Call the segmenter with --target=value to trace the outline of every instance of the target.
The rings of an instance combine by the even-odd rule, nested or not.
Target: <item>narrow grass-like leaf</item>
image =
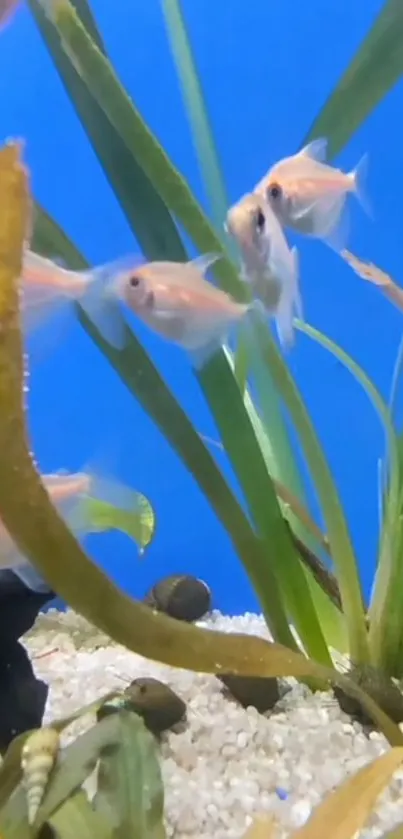
[[[183,225],[201,253],[206,252],[217,252],[224,256],[212,269],[224,288],[240,298],[248,296],[234,266],[225,256],[221,241],[193,195],[183,176],[176,170],[163,148],[149,129],[118,79],[111,65],[87,33],[69,0],[28,0],[37,15],[42,11],[46,16],[44,21],[60,39],[60,47],[67,61],[82,81],[86,91],[102,110],[134,162],[139,166],[150,182],[158,184],[158,193],[170,211]],[[168,258],[181,259],[171,253]],[[47,41],[51,33],[47,30]],[[116,158],[113,149],[113,162]]]
[[[323,801],[316,809],[305,825],[292,833],[291,839],[323,839],[324,835],[333,839],[353,839],[364,826],[374,807],[377,798],[390,781],[393,774],[400,766],[403,761],[403,748],[394,748],[362,768],[353,776],[349,778]]]
[[[164,810],[164,791],[158,755],[158,747],[155,738],[148,730],[140,717],[129,711],[122,710],[116,716],[117,731],[116,744],[110,749],[104,750],[99,762],[97,791],[94,801],[95,811],[113,824],[113,839],[126,839],[131,836],[137,839],[164,839],[165,833],[163,820]]]
[[[244,406],[244,402],[228,362],[221,356],[214,358],[214,363],[208,363],[197,376],[203,390],[215,393],[214,403],[209,403],[226,450],[245,494],[251,515],[264,544],[268,568],[277,579],[279,587],[283,594],[289,614],[308,653],[317,660],[329,664],[331,660],[313,605],[310,593],[299,557],[284,521],[272,480],[269,474],[251,423]]]
[[[158,174],[156,167],[162,172],[162,166],[165,173],[163,188],[159,177],[157,182],[171,210],[177,214],[191,236],[195,237],[199,248],[207,226],[209,230],[209,249],[213,248],[217,241],[217,237],[194,200],[187,186],[169,162],[159,144],[155,141],[116,79],[109,65],[89,38],[67,0],[56,0],[51,6],[50,16],[58,29],[64,49],[96,100],[101,103],[111,122],[122,133],[127,145],[140,160],[145,171],[152,173],[154,177]],[[211,388],[207,382],[206,392],[214,413],[219,391],[215,388]],[[234,280],[234,272],[229,263],[226,263],[225,272],[220,274],[221,281],[229,280],[228,267]],[[312,605],[309,592],[302,573],[302,578],[307,595],[305,611]],[[284,425],[281,432],[284,439]],[[241,285],[236,277],[237,286]],[[149,140],[145,146],[145,137]],[[196,216],[199,222],[196,227]]]
[[[402,507],[399,444],[391,418],[389,409],[374,385],[361,368],[337,345],[317,330],[307,324],[296,321],[297,328],[318,342],[336,357],[349,369],[366,392],[376,409],[385,431],[389,461],[389,483],[380,549],[380,554],[369,612],[370,623],[369,636],[372,660],[375,665],[391,675],[400,675],[403,664],[402,625],[402,596],[399,582],[403,573],[403,568],[401,511]]]
[[[207,111],[201,81],[198,75],[195,61],[185,23],[182,0],[163,0],[162,5],[179,80],[182,87],[184,99],[201,170],[216,229],[222,234],[228,203],[227,193]],[[266,404],[270,404],[270,410],[265,413],[265,425],[275,454],[273,458],[276,474],[302,501],[305,496],[303,483],[297,467],[287,429],[281,412],[278,394],[267,369],[264,389]],[[235,355],[235,374],[240,390],[244,393],[249,370],[253,364],[242,329],[240,328]],[[231,237],[221,235],[226,249],[235,262],[239,262],[239,251]],[[294,522],[301,538],[306,535],[299,522]]]
[[[368,663],[369,655],[364,604],[357,563],[346,520],[328,464],[301,396],[275,345],[260,318],[255,318],[256,342],[258,348],[271,371],[279,391],[289,412],[300,439],[311,474],[315,484],[325,520],[332,556],[337,572],[349,639],[350,655],[356,663]]]
[[[184,102],[201,171],[210,207],[213,223],[227,248],[231,249],[230,244],[224,236],[224,223],[228,206],[228,197],[217,152],[206,108],[202,86],[198,74],[187,31],[183,13],[181,0],[162,0],[162,8],[164,13],[167,31],[178,77],[182,90]]]
[[[71,606],[115,640],[142,655],[169,664],[202,672],[229,673],[244,675],[312,677],[327,682],[334,682],[360,701],[369,714],[376,720],[392,744],[400,745],[403,741],[400,731],[366,694],[347,678],[285,647],[245,635],[221,633],[186,624],[156,613],[122,593],[97,567],[87,556],[53,506],[32,461],[27,444],[24,413],[21,395],[23,391],[23,352],[18,313],[18,278],[21,273],[29,200],[25,173],[19,164],[18,147],[12,146],[0,151],[0,320],[2,324],[2,342],[0,348],[0,443],[3,453],[0,465],[0,516],[15,542],[49,583]],[[17,818],[15,808],[13,815],[7,812],[10,831]],[[0,828],[7,839],[2,813],[0,817]],[[21,809],[20,800],[17,816]]]
[[[186,260],[186,253],[175,224],[167,207],[144,170],[136,161],[100,106],[94,99],[72,63],[61,48],[58,35],[45,13],[39,0],[28,0],[31,11],[51,53],[53,61],[69,94],[107,177],[113,187],[119,190],[119,200],[123,210],[135,231],[140,246],[148,258],[173,259],[181,261]],[[104,48],[92,17],[91,30],[98,55],[102,56]],[[85,0],[76,0],[77,9],[87,22],[91,13]],[[45,229],[43,223],[39,229]],[[106,57],[101,59],[106,64]]]
[[[399,80],[403,73],[403,52],[401,47],[403,39],[403,6],[400,0],[386,0],[373,25],[357,53],[323,108],[315,119],[302,145],[316,137],[327,136],[329,143],[329,155],[337,155],[353,134],[389,91]]]
[[[383,427],[385,434],[390,462],[390,474],[391,478],[390,489],[390,496],[391,514],[396,515],[398,507],[400,482],[399,477],[399,465],[398,442],[388,407],[376,387],[359,365],[339,346],[321,332],[308,324],[295,319],[295,327],[322,346],[336,358],[350,371],[367,394],[376,410]]]

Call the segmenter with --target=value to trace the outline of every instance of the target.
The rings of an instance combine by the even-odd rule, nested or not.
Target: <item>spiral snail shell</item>
[[[29,825],[33,824],[43,799],[50,775],[58,756],[60,745],[60,740],[58,732],[51,728],[42,728],[34,731],[26,740],[22,750],[21,765],[26,793],[28,819]]]

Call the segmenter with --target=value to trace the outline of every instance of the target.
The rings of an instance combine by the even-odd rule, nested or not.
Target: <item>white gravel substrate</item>
[[[238,839],[258,813],[267,811],[274,813],[279,823],[279,837],[287,837],[291,829],[302,825],[323,796],[348,776],[389,747],[382,734],[374,733],[367,737],[360,726],[342,712],[329,694],[315,694],[289,679],[290,689],[270,716],[261,716],[253,707],[245,710],[223,694],[220,682],[213,677],[176,669],[148,661],[117,645],[73,612],[60,613],[53,610],[39,617],[32,631],[23,640],[32,657],[36,673],[50,685],[45,722],[66,715],[111,689],[122,689],[124,683],[140,676],[153,676],[169,684],[188,704],[188,725],[182,732],[164,735],[161,749],[167,832],[176,839]],[[374,839],[403,819],[403,770],[396,773],[392,783],[379,800],[379,806],[360,836]],[[228,632],[237,631],[268,636],[262,617],[250,614],[230,619],[215,612],[199,625]],[[71,737],[89,726],[88,717],[70,728]]]

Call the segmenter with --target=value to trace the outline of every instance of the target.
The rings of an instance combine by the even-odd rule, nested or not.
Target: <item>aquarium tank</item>
[[[88,833],[233,836],[256,834],[319,837],[333,813],[349,812],[340,837],[356,835],[387,784],[386,810],[375,811],[368,826],[395,827],[403,743],[402,337],[403,311],[400,192],[403,9],[399,0],[319,3],[206,4],[172,0],[116,5],[87,0],[4,0],[0,5],[0,524],[0,704],[4,709],[0,735],[0,834],[17,839],[48,829],[66,838],[71,818],[80,819]],[[63,732],[89,712],[94,722],[65,747]],[[100,766],[93,799],[82,785],[98,760]],[[208,782],[197,774],[212,764]]]

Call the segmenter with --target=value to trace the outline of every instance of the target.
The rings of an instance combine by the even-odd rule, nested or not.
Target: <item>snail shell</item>
[[[173,575],[165,578],[155,584],[145,598],[145,602],[153,608],[179,620],[191,622],[201,619],[205,614],[211,610],[212,600],[210,589],[204,581],[190,575]]]
[[[29,825],[33,824],[43,799],[50,775],[58,756],[60,745],[60,740],[58,732],[51,728],[42,728],[34,731],[26,740],[22,750],[21,765],[26,792],[28,819]]]
[[[229,674],[218,677],[225,686],[228,692],[245,708],[252,706],[256,708],[261,714],[273,708],[280,697],[278,681],[273,677],[248,677]]]
[[[141,716],[148,729],[157,735],[170,728],[186,718],[186,704],[169,686],[152,677],[136,678],[124,691],[125,699],[128,707]]]

